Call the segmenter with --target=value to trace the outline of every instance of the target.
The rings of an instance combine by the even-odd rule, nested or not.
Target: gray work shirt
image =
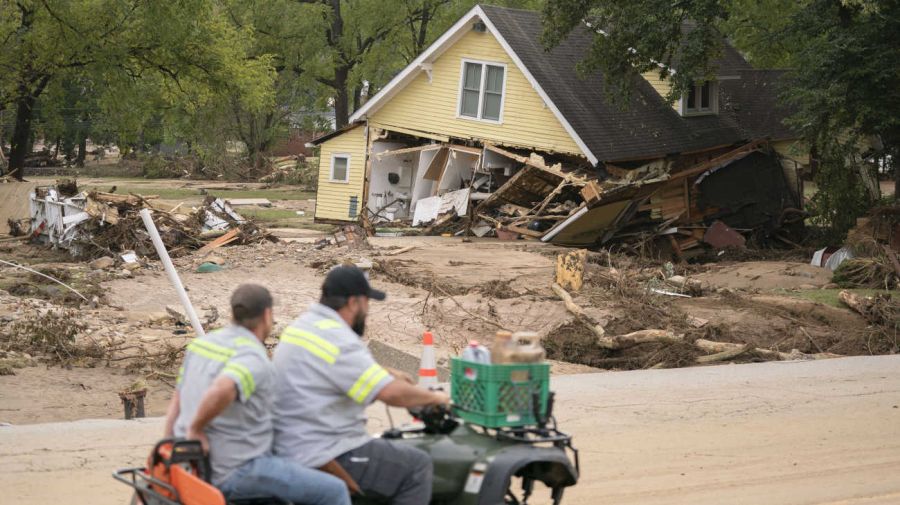
[[[316,468],[346,452],[362,446],[370,440],[366,427],[365,409],[393,379],[386,370],[377,364],[360,338],[335,311],[321,304],[313,304],[310,309],[286,328],[274,353],[273,360],[276,370],[275,427],[274,451],[277,455],[291,458],[306,466]]]
[[[239,326],[230,326],[211,333],[203,338],[196,338],[188,345],[183,365],[179,373],[177,389],[180,397],[180,411],[174,427],[175,436],[184,437],[195,416],[203,396],[217,377],[224,375],[232,379],[237,387],[238,399],[207,425],[205,432],[209,441],[213,484],[220,485],[232,471],[252,459],[270,453],[273,439],[272,408],[274,389],[274,369],[267,356],[265,348],[249,330]]]

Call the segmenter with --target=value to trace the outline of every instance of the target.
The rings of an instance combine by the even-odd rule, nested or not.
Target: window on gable
[[[459,116],[494,121],[500,121],[502,109],[505,72],[504,66],[485,63],[465,61],[463,65],[459,106]]]
[[[683,115],[712,114],[717,113],[717,97],[718,87],[716,82],[705,81],[701,84],[696,84],[690,88],[683,100],[683,104],[682,111]]]
[[[349,182],[349,169],[350,155],[336,155],[332,155],[331,166],[331,174],[330,181],[335,182]]]

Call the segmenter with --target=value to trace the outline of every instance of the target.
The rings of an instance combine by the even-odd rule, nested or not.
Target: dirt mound
[[[695,274],[695,278],[709,285],[721,288],[748,290],[770,291],[776,289],[794,289],[803,287],[816,288],[823,286],[831,282],[831,273],[826,269],[799,262],[767,261],[756,261],[730,264],[718,264],[709,266],[706,272]]]

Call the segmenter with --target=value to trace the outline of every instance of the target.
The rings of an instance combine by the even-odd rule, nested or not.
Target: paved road
[[[582,456],[583,476],[578,486],[568,492],[564,504],[756,504],[883,505],[900,503],[900,357],[869,357],[798,363],[773,363],[567,376],[554,379],[560,425],[574,434]],[[118,505],[126,503],[127,491],[108,477],[112,468],[140,463],[147,448],[162,428],[159,418],[134,422],[99,420],[0,428],[0,504]],[[373,409],[373,430],[383,426],[383,409]]]

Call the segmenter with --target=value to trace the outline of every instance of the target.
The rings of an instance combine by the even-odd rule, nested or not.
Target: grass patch
[[[782,294],[840,308],[848,308],[839,300],[838,295],[844,289],[818,289],[814,290],[803,290],[795,291],[779,290]],[[900,297],[900,290],[891,290],[891,291],[872,289],[845,289],[848,291],[864,297],[871,296],[875,294],[890,294],[895,297]]]
[[[250,218],[267,227],[272,228],[296,228],[327,232],[334,232],[335,226],[328,224],[314,222],[314,217],[308,212],[303,216],[297,215],[295,210],[281,209],[257,209],[241,208],[237,211],[244,216]]]
[[[256,208],[242,208],[237,210],[241,215],[254,219],[261,222],[267,222],[288,219],[298,219],[306,216],[299,216],[294,210],[284,209],[270,209],[264,208],[260,209]]]
[[[303,188],[291,187],[281,187],[266,189],[239,189],[213,188],[204,190],[206,194],[228,199],[247,198],[265,198],[271,201],[288,200],[305,200],[315,198],[315,193],[307,191]],[[121,194],[133,193],[147,195],[156,195],[165,200],[193,200],[200,201],[206,196],[200,188],[181,188],[162,185],[149,184],[117,185],[116,193]],[[81,189],[89,190],[108,191],[112,185],[85,185]]]
[[[159,195],[160,199],[171,200],[200,200],[205,196],[203,191],[209,194],[225,198],[266,198],[273,201],[284,200],[306,200],[315,198],[315,192],[309,191],[303,186],[282,185],[269,188],[251,188],[241,187],[241,183],[234,183],[232,187],[213,187],[221,183],[213,181],[194,181],[174,179],[147,179],[136,177],[116,177],[100,178],[88,177],[92,184],[80,184],[80,189],[85,190],[109,191],[112,186],[116,186],[116,193],[121,194],[136,193],[146,195]],[[47,184],[52,184],[60,177],[46,176],[37,176],[28,179]]]

